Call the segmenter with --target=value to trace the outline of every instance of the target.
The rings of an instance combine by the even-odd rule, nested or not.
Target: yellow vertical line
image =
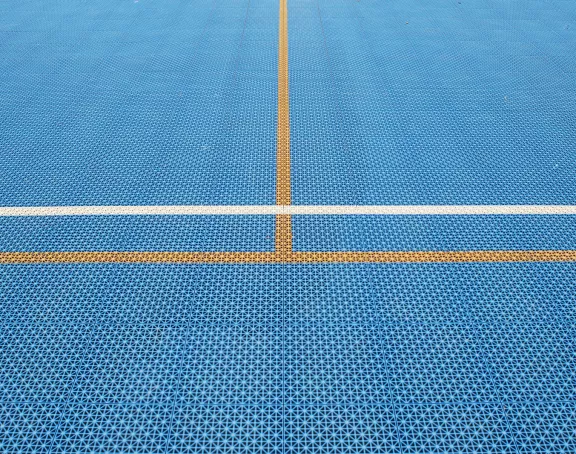
[[[288,23],[287,0],[280,0],[279,27],[278,72],[277,142],[276,187],[276,205],[291,205],[290,157],[290,133],[289,100],[288,57]],[[292,251],[292,235],[290,215],[276,215],[276,239],[275,243],[277,252],[286,253]]]
[[[292,236],[291,215],[282,214],[280,215],[276,215],[276,236],[275,243],[276,253],[282,254],[285,257],[292,252]]]
[[[290,130],[289,107],[288,55],[288,30],[287,7],[287,0],[280,0],[279,39],[278,66],[278,96],[277,129],[277,170],[276,205],[291,205],[290,175]]]

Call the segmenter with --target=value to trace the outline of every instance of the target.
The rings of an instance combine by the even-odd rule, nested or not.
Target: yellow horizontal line
[[[535,250],[533,251],[441,251],[407,252],[390,251],[382,252],[0,252],[0,264],[79,263],[231,263],[237,264],[276,263],[383,263],[441,263],[495,262],[576,262],[576,250],[555,251]]]

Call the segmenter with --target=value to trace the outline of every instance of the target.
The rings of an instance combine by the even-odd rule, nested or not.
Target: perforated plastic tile
[[[576,406],[573,400],[561,402],[536,403],[528,402],[520,404],[513,404],[507,408],[509,415],[511,431],[516,435],[519,453],[545,453],[549,452],[566,453],[574,452],[576,448]]]
[[[447,405],[401,405],[396,407],[398,426],[401,442],[402,452],[411,453],[477,452],[488,453],[501,453],[516,452],[515,440],[512,436],[502,407],[498,405],[469,403],[458,403]]]
[[[567,263],[229,264],[57,264],[0,266],[0,451],[30,453],[120,452],[125,453],[396,453],[574,453],[576,449],[576,265]],[[572,0],[462,1],[288,0],[292,203],[302,204],[575,204],[576,4]],[[11,0],[0,4],[0,206],[85,205],[273,205],[276,200],[276,156],[278,92],[278,0],[102,0],[98,2]],[[298,251],[399,251],[575,249],[574,216],[292,216],[294,248]],[[275,236],[274,216],[0,218],[0,251],[273,251]]]
[[[13,324],[3,326],[3,401],[10,405],[25,404],[37,414],[43,430],[27,435],[20,431],[17,436],[43,446],[55,437],[53,452],[105,450],[113,446],[125,452],[162,451],[167,445],[172,452],[202,451],[365,452],[374,450],[428,452],[459,451],[502,452],[510,449],[525,426],[513,419],[512,409],[548,401],[573,400],[574,358],[573,264],[368,264],[346,265],[75,265],[2,267],[3,312]],[[531,449],[568,442],[573,415],[569,412],[561,418],[564,435],[544,442],[547,432],[522,441]],[[64,413],[42,413],[46,400],[61,407]],[[42,324],[40,314],[52,321]]]
[[[325,215],[319,216],[299,215],[293,217],[292,221],[295,250],[304,251],[449,251],[476,250],[571,250],[576,248],[576,217],[569,215],[556,216],[552,215],[456,215],[399,216],[373,215]]]
[[[67,400],[74,385],[79,371],[89,360],[90,355],[84,350],[91,340],[91,330],[85,325],[66,325],[2,324],[0,328],[1,345],[0,354],[0,400],[7,402],[61,402]]]
[[[247,324],[243,325],[236,324],[218,325],[209,324],[202,326],[191,326],[188,344],[181,367],[182,371],[178,400],[186,403],[203,404],[281,404],[283,400],[284,367],[282,338],[282,332],[278,325]]]
[[[476,339],[476,330],[474,326],[463,326],[455,324],[396,324],[382,326],[384,338],[383,355],[387,362],[389,379],[388,391],[394,402],[411,403],[458,402],[490,402],[496,399],[488,370],[482,360],[483,352]]]
[[[575,356],[576,330],[574,322],[564,324],[536,323],[527,324],[516,323],[482,326],[478,333],[483,345],[483,354],[494,378],[494,384],[503,400],[520,402],[531,401],[545,401],[572,400],[576,397],[576,377]]]
[[[0,451],[4,453],[17,453],[28,454],[50,452],[53,442],[61,417],[61,410],[58,405],[34,402],[30,403],[14,403],[0,402]]]
[[[283,452],[283,411],[281,406],[207,405],[177,405],[175,409],[170,441],[168,447],[168,452],[175,453],[209,452],[214,453],[237,453],[260,452],[272,453]]]
[[[355,453],[380,452],[395,453],[400,452],[399,440],[396,427],[394,413],[391,406],[384,406],[368,405],[364,406],[346,405],[301,405],[297,406],[288,406],[285,410],[285,452],[291,453],[312,452],[321,454],[328,453]]]
[[[463,1],[459,3],[409,1],[382,2],[364,1],[358,2],[303,2],[304,9],[295,7],[290,25],[291,97],[293,149],[293,199],[296,204],[574,204],[573,156],[569,152],[576,142],[574,118],[570,113],[574,108],[573,58],[568,57],[576,42],[574,32],[575,9],[566,2],[534,1],[529,11],[524,2]],[[314,92],[304,82],[311,75],[322,82]],[[311,56],[320,49],[323,55]]]
[[[58,216],[36,217],[0,217],[0,251],[180,251],[273,251],[275,229],[274,216],[228,216],[224,215],[210,216],[205,215],[183,216],[161,215],[163,216]]]
[[[286,328],[285,347],[285,402],[289,404],[328,404],[385,402],[388,398],[387,394],[388,388],[384,355],[378,331],[369,326],[347,325],[306,325],[291,325]]]
[[[402,264],[383,266],[375,265],[372,274],[377,295],[379,314],[385,322],[450,323],[461,323],[482,322],[487,323],[524,321],[527,325],[544,320],[561,324],[572,322],[576,313],[576,303],[573,297],[575,265],[567,263],[479,263],[475,264]]]
[[[290,285],[283,287],[283,308],[286,322],[299,325],[312,324],[317,327],[327,325],[344,325],[351,324],[364,326],[376,323],[381,319],[380,310],[381,305],[375,282],[375,274],[379,265],[369,264],[357,264],[353,266],[341,264],[317,264],[312,266],[300,265],[292,265],[284,267],[281,274]]]
[[[0,267],[0,289],[4,304],[0,305],[1,319],[16,323],[27,324],[31,322],[69,322],[73,324],[95,323],[104,324],[164,325],[208,324],[222,322],[279,323],[282,318],[282,302],[281,267],[268,265],[189,265],[103,264],[83,265],[64,264],[31,266],[21,265],[4,265]]]
[[[244,41],[244,33],[251,8],[249,1],[232,6],[222,1],[192,3],[106,0],[90,7],[64,0],[46,5],[39,2],[4,2],[2,6],[0,68],[10,81],[3,84],[0,147],[8,157],[0,170],[3,185],[0,191],[0,205],[70,205],[273,204],[275,199],[275,118],[268,113],[274,112],[277,102],[275,85],[264,91],[256,81],[239,83],[239,76],[247,72],[265,71],[270,84],[277,83],[276,54],[263,51],[277,49],[277,34],[268,41]],[[276,27],[278,19],[278,5],[266,3],[258,14]],[[245,124],[237,119],[234,114],[249,103],[258,121]]]
[[[183,356],[183,349],[187,342],[186,329],[178,326],[152,325],[111,324],[95,327],[92,345],[86,350],[90,360],[80,371],[79,376],[70,396],[72,401],[102,403],[161,403],[174,401],[178,386]]]
[[[64,410],[59,429],[50,452],[57,453],[88,452],[156,453],[165,452],[173,410],[172,406],[158,405],[139,405],[79,404],[69,406]]]
[[[190,267],[183,271],[187,281],[194,286],[194,291],[191,295],[191,311],[188,321],[190,325],[199,327],[227,324],[242,324],[275,327],[282,323],[284,315],[284,302],[283,267],[273,265],[254,265],[248,266],[239,264],[219,266],[209,265]]]

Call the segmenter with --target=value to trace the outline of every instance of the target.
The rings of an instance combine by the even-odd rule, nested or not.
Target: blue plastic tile
[[[0,265],[0,452],[134,452],[263,452],[302,453],[416,452],[575,453],[575,265],[570,263],[414,263],[410,264],[76,264]],[[295,204],[574,204],[575,85],[576,9],[571,0],[463,0],[459,2],[289,0],[289,36],[292,197]],[[251,205],[275,203],[279,4],[277,0],[103,1],[90,5],[65,0],[53,3],[25,0],[0,4],[0,157],[0,205]],[[300,251],[397,251],[575,249],[573,216],[376,217],[293,216],[294,247]],[[0,251],[273,251],[274,217],[167,217],[0,218]]]
[[[540,403],[528,402],[510,405],[507,409],[509,414],[510,426],[517,440],[518,452],[535,454],[552,452],[559,453],[570,453],[576,451],[576,406],[574,401],[562,401],[560,402],[548,402]]]
[[[0,400],[7,401],[56,403],[66,401],[75,385],[80,371],[90,359],[90,354],[85,350],[91,341],[91,330],[85,325],[55,324],[36,325],[28,322],[27,324],[4,324],[0,326],[1,345],[0,354]]]
[[[186,350],[183,356],[181,382],[177,397],[180,402],[202,405],[207,404],[282,404],[284,373],[282,332],[276,324],[271,326],[256,324],[236,324],[216,325],[208,324],[199,326],[191,326]]]
[[[300,251],[452,251],[475,250],[569,250],[576,249],[576,217],[569,215],[469,215],[408,215],[404,216],[368,215],[299,215],[292,218],[294,249]]]
[[[176,405],[174,412],[174,419],[167,453],[195,453],[199,452],[222,453],[236,453],[257,452],[276,453],[283,452],[283,411],[281,406],[266,406],[258,405],[254,406],[236,405]]]
[[[573,321],[576,314],[576,306],[572,296],[574,275],[576,268],[572,263],[472,263],[468,264],[405,264],[375,265],[373,275],[374,289],[378,303],[376,309],[384,322],[407,322],[430,323],[467,322],[491,323],[496,322],[524,322],[528,325],[540,321],[567,323]]]
[[[571,400],[575,398],[576,390],[576,368],[574,363],[575,335],[575,328],[573,323],[560,324],[554,323],[511,323],[481,326],[478,333],[486,365],[493,377],[495,387],[502,401],[514,402]]]
[[[58,405],[42,403],[14,403],[0,402],[0,451],[4,453],[10,453],[33,454],[50,452],[61,417],[61,410]]]
[[[94,339],[87,352],[90,358],[80,372],[77,382],[73,388],[69,399],[75,402],[102,403],[163,403],[174,401],[178,386],[183,356],[183,349],[187,339],[185,328],[160,325],[133,325],[127,324],[117,325],[111,324],[94,327]]]
[[[375,277],[379,267],[374,264],[357,264],[353,266],[342,264],[317,264],[313,265],[290,265],[283,268],[282,278],[291,284],[283,287],[283,309],[286,322],[291,323],[330,324],[351,324],[368,325],[376,323],[380,320],[380,303],[379,295],[375,286]]]
[[[200,327],[215,324],[240,324],[274,326],[278,326],[283,318],[283,300],[282,267],[277,265],[254,265],[248,266],[240,264],[234,265],[201,265],[191,267],[184,271],[189,283],[193,285],[193,292],[189,290],[191,306],[190,314],[187,320],[190,325]]]
[[[443,405],[404,405],[396,406],[398,429],[400,433],[402,452],[411,453],[479,452],[488,453],[499,453],[516,452],[515,441],[508,426],[501,406],[490,404],[462,403]]]
[[[285,402],[289,404],[312,404],[377,403],[389,400],[387,374],[384,355],[379,331],[370,326],[353,325],[305,324],[294,324],[286,327],[285,342]]]
[[[395,324],[382,327],[384,342],[382,351],[388,367],[389,382],[387,390],[394,401],[404,403],[490,402],[496,399],[489,372],[482,359],[484,353],[478,344],[475,326],[463,326],[455,324]]]
[[[253,323],[277,323],[282,317],[282,306],[281,267],[274,265],[194,265],[100,264],[84,265],[63,264],[59,265],[4,265],[0,267],[0,291],[4,301],[0,308],[3,319],[10,322],[27,324],[31,321],[57,323],[64,321],[74,324],[96,323],[115,324],[174,325],[248,322]]]
[[[56,453],[97,452],[148,453],[165,452],[167,446],[173,410],[173,406],[144,404],[138,405],[81,404],[70,405],[63,411],[62,420],[50,452]]]
[[[211,216],[163,216],[70,216],[26,217],[0,217],[0,250],[5,252],[70,251],[263,251],[274,251],[275,216],[227,216],[223,215]]]
[[[364,1],[346,5],[321,2],[313,15],[291,21],[291,61],[297,71],[291,78],[303,80],[301,73],[314,71],[324,76],[325,83],[321,90],[312,91],[295,82],[291,87],[294,203],[304,204],[573,204],[574,187],[571,169],[574,163],[567,150],[572,149],[575,139],[571,110],[575,88],[570,57],[576,35],[568,32],[574,21],[573,8],[544,2],[534,2],[534,8],[528,10],[523,1],[503,7],[493,2],[467,2],[431,5],[405,1],[391,4]],[[334,111],[329,135],[324,133],[326,121],[321,113],[329,107]],[[325,52],[304,68],[311,51],[304,43]],[[302,112],[315,113],[304,121]],[[313,35],[308,30],[321,30],[321,36]],[[535,105],[525,99],[543,99]],[[309,141],[302,149],[299,141]],[[306,146],[315,151],[306,154]]]
[[[276,53],[264,53],[265,41],[244,41],[243,36],[250,4],[245,2],[233,8],[221,2],[178,5],[173,2],[159,6],[143,0],[122,3],[106,1],[93,8],[95,17],[67,2],[42,7],[36,2],[28,2],[22,11],[12,4],[4,6],[3,18],[12,33],[17,34],[0,53],[0,68],[16,82],[7,82],[0,145],[8,162],[0,171],[0,176],[5,183],[0,193],[0,205],[84,205],[273,204],[275,199],[275,143],[275,117],[270,117],[249,128],[234,119],[234,113],[258,92],[261,102],[249,102],[257,114],[274,111],[277,99],[275,89],[258,91],[258,85],[237,83],[241,72],[267,69],[274,81],[276,74]],[[267,7],[266,19],[276,25],[278,8]],[[219,80],[210,90],[198,82],[208,79]],[[268,43],[268,49],[277,49],[276,33]]]
[[[310,452],[319,454],[330,453],[347,453],[376,452],[397,453],[401,452],[394,414],[392,406],[372,405],[300,405],[296,406],[287,406],[285,410],[285,427],[284,431],[285,447],[285,452],[290,453]]]

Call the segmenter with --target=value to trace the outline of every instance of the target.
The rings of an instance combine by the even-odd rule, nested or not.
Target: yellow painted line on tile
[[[287,0],[280,0],[279,28],[278,69],[277,132],[276,195],[276,205],[291,205],[290,157],[290,139],[289,94],[288,57],[288,23]]]
[[[536,250],[532,251],[474,251],[398,252],[394,251],[384,252],[275,252],[0,252],[0,264],[112,263],[138,263],[151,264],[155,263],[208,264],[212,263],[223,264],[311,264],[334,263],[469,263],[492,262],[576,262],[576,250],[557,251]]]
[[[292,231],[291,216],[289,215],[282,214],[276,216],[276,225],[275,248],[275,252],[283,256],[292,253]]]
[[[279,36],[278,59],[278,90],[277,113],[277,151],[276,174],[276,206],[291,206],[290,149],[290,123],[289,100],[288,53],[288,23],[287,0],[279,0]],[[292,231],[290,214],[277,214],[276,219],[275,248],[278,254],[285,255],[292,251]]]
[[[294,252],[286,259],[290,263],[455,263],[488,262],[576,262],[576,251],[555,251],[535,250],[533,251],[406,251],[356,252]]]

